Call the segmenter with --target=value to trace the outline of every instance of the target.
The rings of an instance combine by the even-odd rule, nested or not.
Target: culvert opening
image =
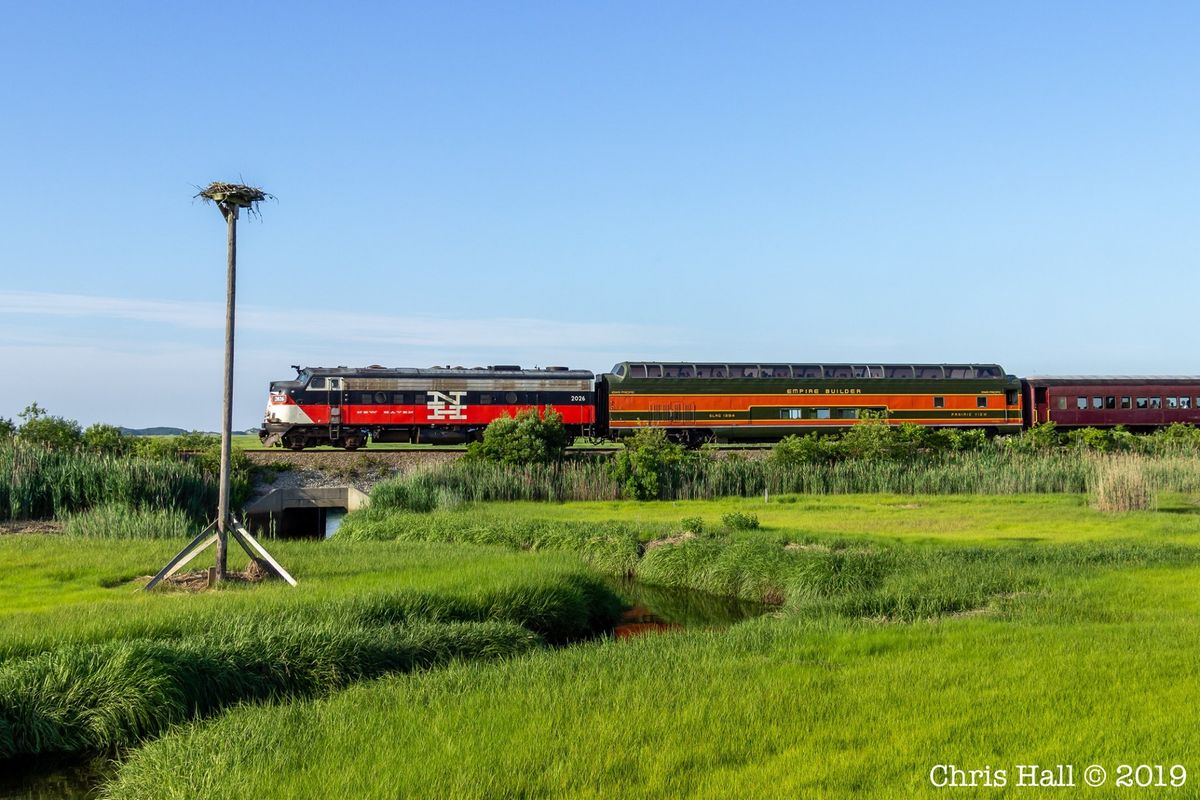
[[[251,531],[257,536],[280,539],[326,539],[333,536],[348,512],[345,508],[329,507],[295,507],[263,514],[248,514],[247,518]]]
[[[353,487],[322,487],[310,489],[283,489],[275,490],[249,504],[245,510],[245,515],[252,532],[267,538],[300,539],[327,539],[335,534],[346,514],[367,505],[368,496]]]

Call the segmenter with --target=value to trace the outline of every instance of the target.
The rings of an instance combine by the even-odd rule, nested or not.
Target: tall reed
[[[39,519],[62,516],[98,505],[114,503],[140,509],[177,508],[195,519],[203,519],[216,502],[216,482],[196,465],[179,461],[130,458],[70,450],[52,450],[13,443],[0,444],[0,520]]]
[[[1162,490],[1200,491],[1200,459],[1190,455],[1166,456],[1097,453],[1082,449],[1060,449],[1038,452],[996,448],[978,451],[950,452],[895,460],[848,458],[840,461],[782,464],[768,460],[726,459],[697,459],[684,465],[677,478],[666,486],[660,499],[713,499],[718,497],[789,493],[820,494],[888,493],[901,494],[984,494],[1083,493],[1093,484],[1099,468],[1116,458],[1140,465]],[[440,506],[439,497],[462,501],[536,501],[607,500],[620,498],[622,491],[603,460],[592,460],[523,467],[481,463],[455,462],[416,472],[376,485],[371,502],[378,508],[427,512]]]

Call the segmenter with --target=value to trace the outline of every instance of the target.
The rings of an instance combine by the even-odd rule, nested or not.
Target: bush
[[[803,436],[791,435],[783,438],[772,448],[769,459],[773,464],[784,467],[802,464],[827,463],[837,460],[844,455],[839,440],[832,436],[822,436],[816,433],[810,433]]]
[[[1062,437],[1054,422],[1045,422],[1031,427],[1014,436],[1005,438],[1006,447],[1028,452],[1049,450],[1060,446]]]
[[[84,430],[82,436],[83,446],[93,452],[103,453],[113,455],[124,455],[133,448],[128,436],[124,435],[118,427],[102,423],[96,423]]]
[[[1100,429],[1089,427],[1070,431],[1067,435],[1067,442],[1073,446],[1100,452],[1109,452],[1131,449],[1135,443],[1134,436],[1119,426],[1112,429]]]
[[[683,531],[695,534],[702,534],[704,527],[703,519],[700,517],[691,517],[681,520],[681,527]]]
[[[69,449],[78,447],[82,441],[82,430],[76,421],[47,415],[45,410],[36,403],[32,403],[18,415],[23,421],[18,432],[19,437],[25,444],[55,449]]]
[[[490,423],[485,429],[482,440],[471,444],[468,449],[468,458],[512,465],[547,464],[561,461],[572,438],[563,423],[561,415],[548,407],[539,412],[531,409],[519,412],[515,418],[505,414]]]
[[[749,530],[759,528],[760,524],[757,515],[738,512],[732,512],[722,516],[722,521],[725,526],[733,530]]]
[[[683,446],[669,441],[663,429],[639,429],[633,436],[625,440],[625,448],[617,454],[611,465],[612,474],[626,497],[639,500],[651,500],[668,496],[679,483],[688,454]]]

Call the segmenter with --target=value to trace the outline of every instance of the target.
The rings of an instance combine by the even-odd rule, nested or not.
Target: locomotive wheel
[[[305,449],[305,444],[303,440],[294,440],[286,443],[289,450],[296,451],[301,451]]]

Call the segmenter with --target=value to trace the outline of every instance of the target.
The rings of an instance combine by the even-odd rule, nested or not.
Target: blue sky
[[[235,427],[251,427],[261,418],[268,380],[291,377],[290,364],[561,364],[604,371],[616,360],[997,361],[1015,373],[1199,373],[1196,310],[1200,287],[1200,6],[1189,3],[477,3],[315,5],[265,2],[232,7],[209,4],[21,4],[7,9],[0,35],[0,144],[4,166],[0,355],[8,375],[0,416],[13,416],[31,401],[83,422],[217,428],[220,412],[224,230],[218,211],[191,200],[198,184],[239,178],[279,197],[241,227]]]

